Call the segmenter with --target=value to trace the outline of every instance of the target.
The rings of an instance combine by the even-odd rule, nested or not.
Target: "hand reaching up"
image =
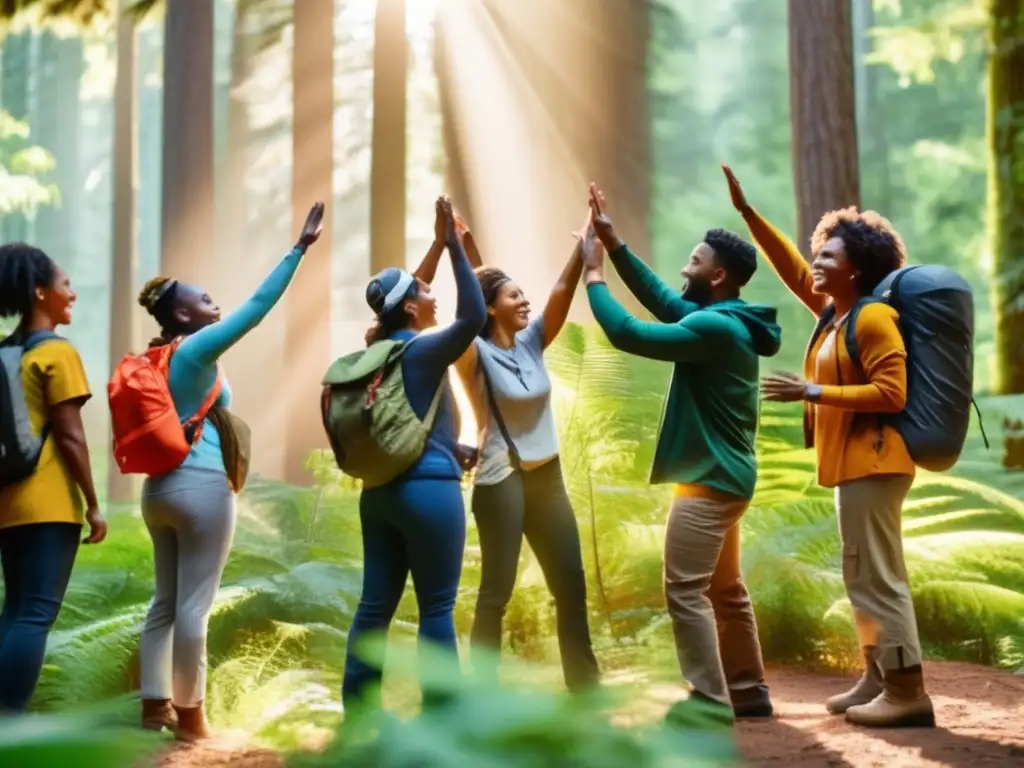
[[[451,201],[448,197],[444,197],[439,201],[439,205],[444,217],[445,223],[445,242],[449,247],[454,244],[459,242],[455,213],[454,212]]]
[[[596,184],[592,182],[589,189],[590,223],[597,237],[608,252],[614,251],[624,243],[615,230],[614,226],[606,211],[606,203],[603,193],[597,188]]]
[[[299,236],[298,243],[307,247],[315,243],[321,235],[323,229],[324,203],[317,201],[311,208],[304,223]]]
[[[727,165],[723,164],[722,169],[727,181],[731,200],[736,210],[742,213],[747,210],[749,206],[744,193],[738,180],[732,171]]]
[[[446,221],[443,207],[444,197],[440,195],[435,202],[434,238],[436,243],[445,243]]]

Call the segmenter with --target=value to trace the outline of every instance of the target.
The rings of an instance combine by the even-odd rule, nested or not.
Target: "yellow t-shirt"
[[[84,523],[84,503],[80,490],[68,471],[51,434],[44,443],[37,468],[31,476],[20,482],[0,490],[0,529],[23,524],[51,522]],[[84,366],[75,348],[66,340],[54,340],[41,343],[22,357],[22,380],[32,430],[41,435],[49,406],[76,399],[87,400],[91,395]]]

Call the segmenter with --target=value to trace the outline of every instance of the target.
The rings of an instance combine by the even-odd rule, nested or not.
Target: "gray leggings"
[[[208,620],[227,560],[234,534],[236,519],[235,499],[223,471],[185,466],[161,477],[145,480],[142,498],[142,515],[153,541],[155,569],[155,594],[141,637],[141,696],[145,699],[171,699],[176,707],[189,708],[199,705],[204,699],[206,683],[206,640]]]

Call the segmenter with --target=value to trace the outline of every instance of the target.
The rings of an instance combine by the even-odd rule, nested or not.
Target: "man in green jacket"
[[[755,438],[758,418],[759,357],[771,357],[779,351],[781,335],[774,308],[745,303],[738,294],[755,272],[757,259],[755,247],[737,235],[721,229],[710,230],[693,251],[681,274],[687,282],[681,295],[663,282],[622,241],[605,211],[601,194],[591,185],[592,229],[627,287],[658,322],[645,322],[629,314],[610,292],[604,278],[603,253],[592,235],[583,241],[584,279],[593,314],[613,345],[624,352],[675,364],[660,428],[650,479],[651,483],[675,483],[674,499],[667,522],[664,562],[664,587],[681,670],[694,688],[689,699],[675,706],[668,719],[685,718],[686,710],[709,712],[717,722],[730,722],[735,717],[770,717],[772,709],[751,602],[740,571],[740,520],[750,503],[756,480]]]

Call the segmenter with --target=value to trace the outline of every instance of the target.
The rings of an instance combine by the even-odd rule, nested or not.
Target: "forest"
[[[848,204],[882,212],[900,231],[912,262],[952,266],[971,283],[975,304],[974,384],[980,417],[973,421],[964,454],[950,472],[919,472],[903,513],[904,544],[927,659],[1024,675],[1024,216],[1024,3],[1020,0],[515,0],[119,0],[0,1],[0,240],[37,243],[69,272],[79,296],[74,324],[63,330],[81,352],[95,397],[84,411],[109,539],[80,553],[32,707],[42,715],[32,729],[0,727],[0,764],[47,765],[75,754],[77,765],[130,765],[163,746],[129,728],[137,712],[139,631],[153,592],[152,547],[138,508],[139,485],[112,464],[105,385],[120,356],[142,347],[155,330],[134,297],[156,273],[200,283],[226,308],[241,302],[291,245],[313,199],[328,200],[324,237],[276,312],[225,358],[239,410],[253,427],[255,472],[239,501],[238,531],[210,625],[208,711],[213,724],[235,735],[233,765],[275,765],[668,765],[685,748],[691,764],[733,764],[735,743],[699,736],[679,744],[649,726],[653,686],[680,686],[661,582],[665,518],[672,490],[647,483],[670,365],[623,355],[610,345],[578,294],[569,324],[545,356],[553,375],[562,460],[584,547],[591,626],[602,667],[616,682],[616,701],[573,710],[557,696],[558,657],[552,601],[535,558],[526,548],[505,625],[506,677],[523,685],[517,694],[474,689],[458,715],[437,722],[415,720],[419,695],[407,650],[414,647],[417,611],[410,585],[392,630],[384,699],[390,711],[364,741],[331,742],[343,715],[339,696],[347,633],[361,590],[359,487],[333,464],[316,408],[320,377],[332,358],[360,347],[370,316],[362,296],[368,277],[386,266],[415,266],[431,242],[434,198],[447,191],[474,231],[485,260],[516,271],[530,296],[545,296],[567,257],[592,178],[600,182],[628,242],[670,284],[707,228],[747,229],[731,205],[720,164],[733,167],[753,205],[804,249],[822,213]],[[843,583],[832,491],[816,485],[814,452],[803,448],[800,407],[764,403],[759,420],[757,489],[743,527],[743,563],[767,663],[773,668],[836,676],[856,670],[859,651]],[[770,367],[798,371],[813,320],[767,268],[760,268],[744,297],[778,307],[784,347]],[[480,573],[478,541],[472,518],[456,616],[460,640],[468,638]],[[437,281],[441,323],[455,310],[449,269]],[[475,440],[475,423],[465,417],[462,440]]]

